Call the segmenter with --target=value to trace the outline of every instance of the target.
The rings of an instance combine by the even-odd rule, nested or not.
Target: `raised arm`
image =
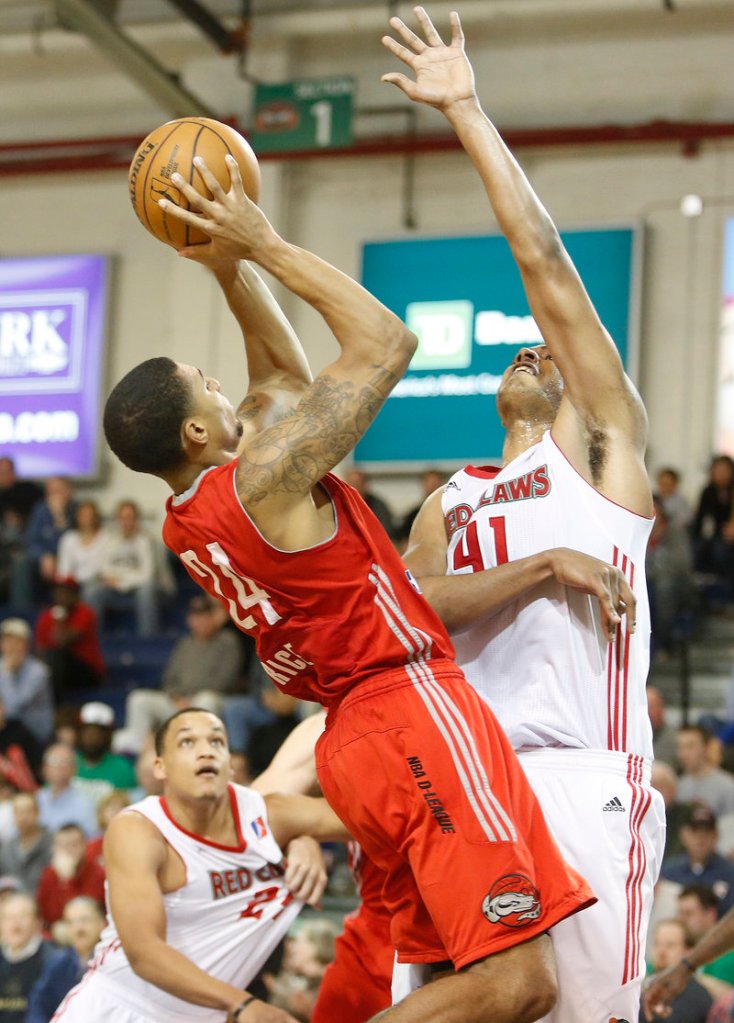
[[[338,359],[321,372],[304,393],[292,416],[244,440],[237,471],[237,484],[241,501],[257,516],[257,505],[267,505],[273,512],[281,511],[308,495],[313,485],[351,450],[373,420],[384,401],[406,369],[416,347],[416,339],[403,323],[360,285],[313,254],[288,243],[279,237],[258,207],[245,196],[236,163],[229,161],[232,187],[209,202],[188,185],[182,189],[197,214],[162,200],[169,212],[213,237],[211,252],[250,259],[277,278],[287,288],[319,311],[342,349]]]
[[[395,84],[413,100],[439,109],[451,124],[480,175],[496,217],[518,264],[531,310],[564,381],[565,397],[552,433],[578,470],[604,493],[646,515],[651,512],[650,490],[643,459],[647,428],[645,411],[634,387],[626,375],[619,354],[601,322],[552,221],[522,171],[480,105],[475,89],[473,70],[467,58],[458,14],[451,13],[452,39],[446,46],[423,9],[415,8],[424,38],[417,36],[397,17],[390,22],[404,43],[384,36],[384,45],[415,72],[415,80],[397,72],[384,75],[382,80]],[[605,458],[599,473],[590,465],[589,446],[604,442]]]
[[[620,570],[588,555],[565,548],[557,548],[481,571],[446,576],[448,544],[441,504],[442,491],[438,490],[426,500],[414,522],[403,559],[420,586],[423,593],[450,632],[457,633],[496,613],[518,597],[551,578],[562,584],[598,597],[600,624],[609,639],[613,639],[621,614],[627,614],[630,631],[635,628],[636,599]]]
[[[159,878],[166,857],[166,845],[160,833],[140,814],[127,813],[118,816],[110,825],[105,837],[104,850],[111,913],[124,950],[135,973],[157,987],[185,1001],[225,1012],[229,1021],[233,1012],[247,997],[247,993],[204,972],[192,961],[166,943],[166,920]],[[240,1015],[252,1023],[294,1023],[291,1016],[258,1002]]]

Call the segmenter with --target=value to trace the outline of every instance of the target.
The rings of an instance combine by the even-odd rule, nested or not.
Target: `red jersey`
[[[290,695],[329,706],[339,701],[349,690],[376,673],[400,668],[419,657],[423,660],[453,658],[453,646],[441,622],[421,595],[379,522],[356,492],[330,473],[321,482],[331,500],[336,525],[332,537],[308,549],[286,552],[274,547],[264,539],[239,500],[235,485],[236,460],[229,464],[205,470],[186,493],[168,499],[163,535],[166,545],[179,557],[194,580],[225,606],[236,625],[255,639],[258,656],[267,674]]]
[[[79,637],[70,647],[71,653],[80,660],[89,665],[101,678],[104,674],[105,668],[97,633],[97,618],[92,608],[87,603],[79,602],[69,610],[65,623],[69,628],[79,633]],[[35,631],[36,646],[40,650],[53,650],[57,645],[54,636],[56,621],[50,608],[46,608],[40,614],[37,620]]]

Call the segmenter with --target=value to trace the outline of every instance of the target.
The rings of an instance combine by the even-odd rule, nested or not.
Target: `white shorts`
[[[137,1009],[118,1002],[110,994],[102,979],[92,971],[88,971],[79,983],[69,991],[51,1019],[51,1023],[155,1023],[152,1017],[148,1018],[142,1016]]]
[[[178,1017],[171,1017],[169,1013],[162,1014],[160,1008],[152,1003],[149,1009],[150,1015],[142,1007],[127,1000],[122,986],[108,976],[95,970],[89,970],[78,984],[65,996],[49,1023],[163,1023],[181,1023]],[[203,1023],[226,1023],[226,1012],[218,1010],[192,1007]]]
[[[665,838],[665,811],[661,795],[649,786],[650,764],[637,757],[617,752],[559,749],[519,753],[519,759],[538,798],[550,828],[566,860],[587,879],[599,900],[597,904],[559,923],[551,931],[558,971],[559,999],[552,1013],[543,1018],[542,1023],[609,1023],[610,1018],[635,1023],[639,1019],[640,993],[645,970],[644,957],[647,927],[653,899],[653,888],[659,874]],[[394,1001],[398,1001],[421,984],[420,971],[397,965],[393,985]]]

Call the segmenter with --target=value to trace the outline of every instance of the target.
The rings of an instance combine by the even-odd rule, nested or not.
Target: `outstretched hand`
[[[452,35],[450,44],[444,43],[423,7],[415,7],[414,11],[423,33],[424,39],[415,33],[398,17],[390,18],[390,24],[404,41],[404,45],[389,36],[383,36],[382,41],[386,48],[406,64],[415,73],[415,81],[402,73],[386,73],[380,80],[397,85],[411,100],[432,106],[444,112],[455,103],[476,98],[473,70],[464,50],[464,37],[458,14],[451,11],[450,18]]]
[[[228,154],[225,158],[230,174],[230,189],[225,191],[200,157],[193,158],[196,168],[212,197],[208,198],[176,173],[170,178],[189,202],[191,209],[187,210],[167,199],[161,199],[158,204],[170,214],[209,236],[212,242],[183,247],[178,254],[215,270],[228,263],[242,259],[257,260],[260,252],[278,237],[261,210],[245,193],[238,165],[233,157]]]

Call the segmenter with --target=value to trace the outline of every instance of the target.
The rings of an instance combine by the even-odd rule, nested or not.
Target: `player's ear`
[[[205,425],[200,419],[193,417],[185,418],[181,427],[181,437],[182,445],[185,451],[196,450],[201,450],[208,442],[208,432]]]
[[[156,755],[153,766],[153,773],[155,778],[160,781],[165,781],[167,776],[166,773],[162,758]]]

